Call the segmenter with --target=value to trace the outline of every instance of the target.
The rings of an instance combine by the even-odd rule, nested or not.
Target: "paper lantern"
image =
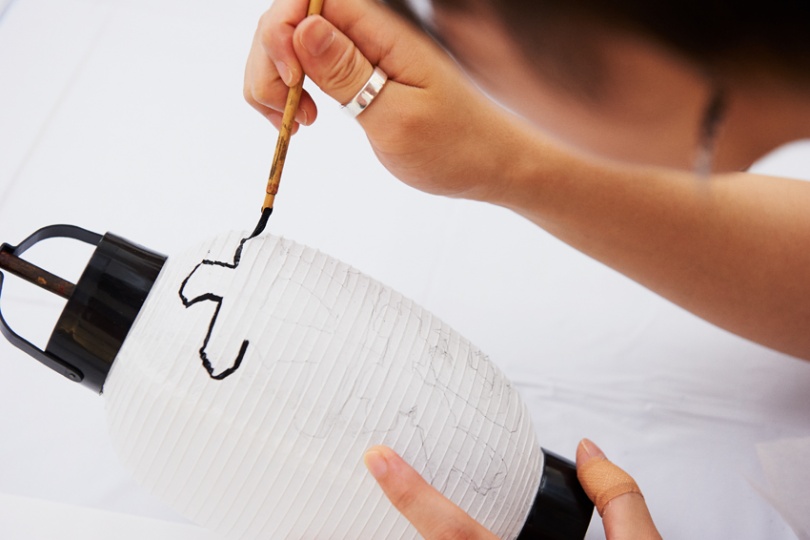
[[[73,290],[44,352],[12,333],[1,316],[3,332],[16,345],[49,366],[105,395],[112,443],[140,483],[188,519],[233,538],[419,538],[414,528],[393,508],[362,464],[363,453],[376,443],[390,446],[442,493],[501,538],[583,538],[593,509],[577,482],[573,464],[539,448],[527,410],[513,386],[485,355],[436,317],[393,290],[332,257],[280,237],[225,234],[180,256],[164,257],[109,233],[103,237],[69,225],[44,228],[16,247],[3,245],[4,260],[14,259],[40,239],[63,235],[98,245],[84,273]]]

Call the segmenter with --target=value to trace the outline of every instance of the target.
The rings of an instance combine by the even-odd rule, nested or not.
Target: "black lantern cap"
[[[544,465],[538,492],[525,524],[516,540],[580,540],[584,538],[592,517],[594,506],[578,481],[575,463],[542,448],[544,456]]]
[[[41,229],[16,246],[4,244],[0,248],[0,266],[52,292],[67,297],[67,302],[44,351],[22,338],[10,328],[0,313],[0,330],[10,342],[39,361],[70,379],[100,393],[109,370],[163,265],[166,257],[111,233],[102,236],[72,225],[55,225]],[[70,238],[97,245],[88,264],[75,286],[18,258],[29,248],[43,239],[56,237]],[[0,272],[0,289],[3,276]]]

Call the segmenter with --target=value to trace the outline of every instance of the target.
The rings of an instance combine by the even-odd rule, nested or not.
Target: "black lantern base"
[[[583,540],[591,520],[594,506],[582,488],[577,477],[576,467],[573,462],[542,448],[544,455],[544,465],[538,492],[525,524],[517,540]]]

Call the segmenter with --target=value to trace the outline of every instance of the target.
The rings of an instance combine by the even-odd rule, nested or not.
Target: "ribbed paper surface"
[[[518,535],[538,486],[542,460],[528,413],[515,390],[486,356],[442,322],[406,298],[347,265],[317,251],[277,237],[263,236],[239,244],[244,235],[233,233],[181,256],[169,258],[112,368],[104,388],[112,437],[123,461],[141,483],[189,519],[235,538],[344,538],[348,539],[419,538],[414,528],[392,507],[361,462],[365,450],[377,443],[395,449],[433,485],[502,539]]]

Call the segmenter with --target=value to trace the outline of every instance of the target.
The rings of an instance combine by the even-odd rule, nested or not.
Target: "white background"
[[[786,523],[754,488],[763,481],[755,444],[810,434],[810,365],[744,341],[700,321],[612,271],[565,246],[521,218],[499,208],[423,195],[395,181],[375,160],[359,127],[339,112],[337,105],[320,95],[321,120],[294,138],[270,230],[338,257],[399,290],[435,312],[488,353],[519,387],[531,410],[542,446],[572,458],[579,438],[589,436],[638,480],[665,538],[796,538]],[[243,0],[0,0],[0,240],[15,244],[44,224],[73,223],[100,232],[111,231],[169,255],[225,230],[252,228],[257,220],[276,131],[241,100],[243,62],[264,2]],[[211,534],[188,524],[139,488],[119,466],[106,437],[103,398],[52,373],[2,341],[0,361],[0,537],[12,539],[57,538],[214,538]],[[61,304],[10,278],[0,304],[7,319],[18,332],[44,346]],[[31,258],[75,280],[89,251],[54,241],[31,252]],[[758,168],[772,173],[807,178],[810,172],[810,144],[798,144],[764,161]],[[588,537],[603,537],[597,518]]]

